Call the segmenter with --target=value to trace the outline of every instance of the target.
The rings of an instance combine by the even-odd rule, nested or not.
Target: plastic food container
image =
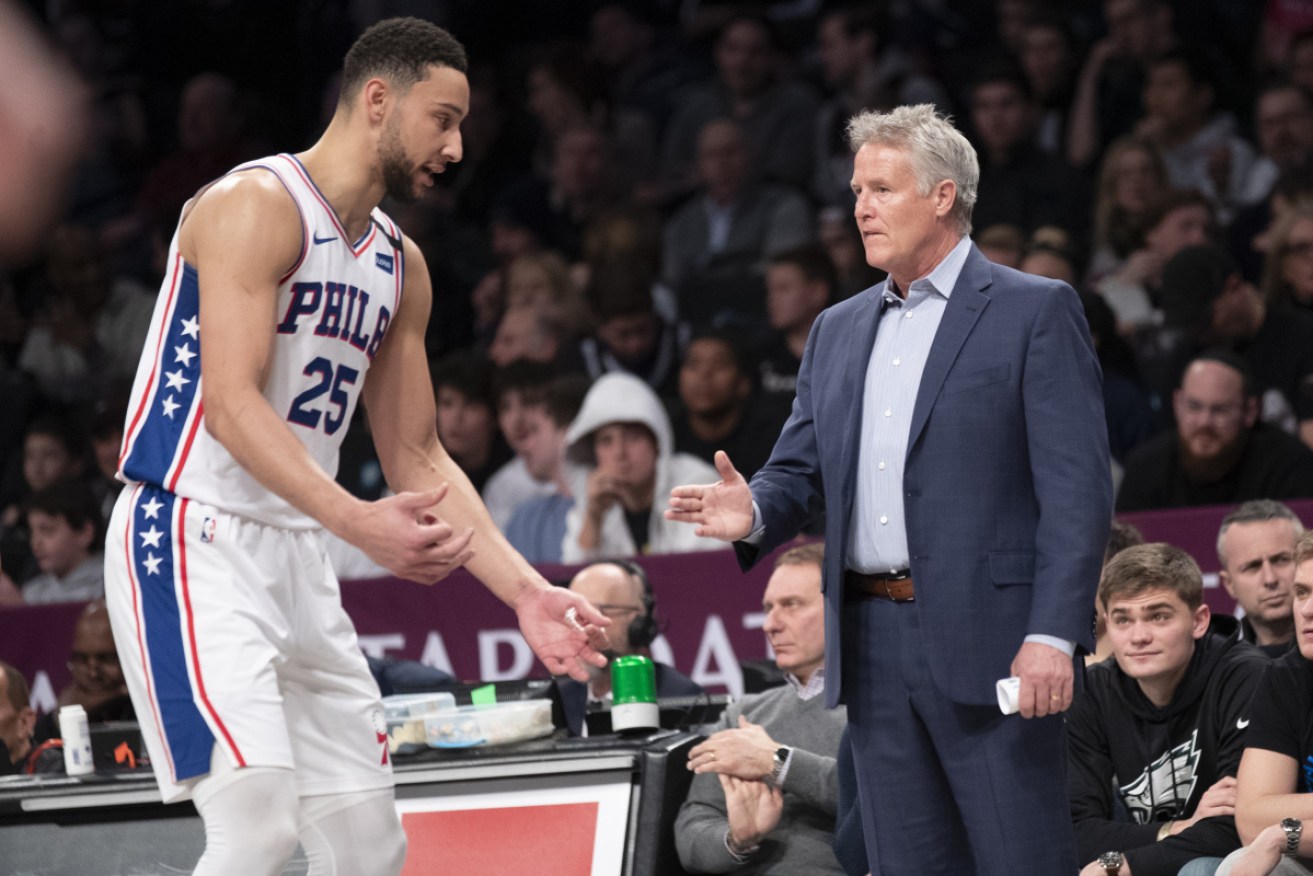
[[[423,717],[427,745],[437,748],[462,748],[518,742],[550,735],[553,731],[550,699],[529,700],[501,703],[491,706],[464,706]]]
[[[388,733],[389,751],[393,754],[411,754],[423,749],[426,742],[425,716],[455,710],[455,698],[451,693],[438,692],[436,693],[406,694],[383,698],[384,712]]]

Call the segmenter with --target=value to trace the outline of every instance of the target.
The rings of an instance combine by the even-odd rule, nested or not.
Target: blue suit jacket
[[[903,485],[911,570],[929,661],[936,685],[954,702],[993,704],[995,680],[1006,676],[1026,634],[1048,634],[1093,649],[1093,601],[1111,517],[1112,487],[1100,372],[1080,303],[1071,286],[990,264],[973,245],[947,305],[924,370],[913,412]],[[865,376],[880,316],[881,284],[827,310],[815,322],[803,357],[794,406],[768,463],[751,481],[752,493],[761,510],[766,533],[758,545],[735,544],[744,568],[792,537],[821,510],[825,510],[826,694],[830,706],[843,700],[840,628],[847,543],[853,507]]]

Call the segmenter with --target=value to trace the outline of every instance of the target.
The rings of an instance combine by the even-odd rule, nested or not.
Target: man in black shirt
[[[1274,500],[1260,499],[1243,503],[1224,518],[1218,534],[1217,550],[1220,567],[1220,582],[1244,613],[1240,623],[1240,637],[1254,644],[1271,658],[1280,657],[1290,650],[1293,640],[1291,591],[1294,575],[1294,546],[1303,529],[1301,521],[1287,506]]]
[[[1070,205],[1091,202],[1087,180],[1062,158],[1040,150],[1033,140],[1040,112],[1022,72],[1010,66],[995,66],[977,79],[970,92],[972,128],[980,159],[978,199],[973,212],[973,225],[982,229],[1000,223],[1016,225],[1028,234],[1040,226],[1057,226],[1078,239],[1083,237],[1088,223],[1088,211],[1071,209]]]
[[[1295,546],[1294,612],[1296,649],[1269,666],[1253,696],[1237,786],[1236,825],[1247,847],[1227,858],[1217,873],[1233,876],[1308,876],[1313,873],[1313,830],[1304,830],[1305,825],[1313,826],[1313,596],[1313,533],[1305,532]]]
[[[618,657],[637,654],[652,657],[650,646],[661,631],[655,612],[655,598],[645,570],[636,563],[621,558],[591,564],[581,569],[569,583],[570,589],[582,595],[613,622],[609,632],[608,667],[589,667],[589,680],[585,683],[566,676],[555,679],[561,698],[564,715],[568,729],[573,735],[586,735],[586,714],[593,705],[609,704],[612,699],[610,664]],[[655,690],[657,698],[706,695],[706,691],[698,684],[668,664],[654,660]]]
[[[1306,445],[1313,446],[1313,316],[1286,308],[1273,310],[1253,283],[1246,280],[1231,257],[1219,247],[1206,245],[1186,248],[1174,256],[1163,269],[1161,293],[1165,328],[1183,330],[1188,341],[1199,345],[1194,349],[1215,345],[1231,350],[1247,363],[1261,397],[1260,419],[1289,431],[1297,431]]]
[[[679,405],[672,406],[671,419],[676,451],[691,454],[713,463],[716,450],[724,450],[748,478],[768,460],[789,410],[765,404],[755,390],[746,353],[731,330],[708,328],[695,333],[686,350],[679,371]]]
[[[1102,876],[1108,870],[1096,860],[1105,852],[1125,853],[1119,873],[1140,876],[1175,876],[1183,865],[1198,857],[1219,856],[1239,846],[1233,819],[1235,772],[1240,759],[1248,699],[1267,661],[1252,646],[1235,638],[1235,620],[1224,615],[1212,616],[1202,597],[1202,577],[1196,562],[1182,550],[1160,542],[1127,548],[1107,563],[1100,583],[1097,602],[1105,615],[1115,657],[1091,668],[1068,716],[1068,775],[1071,810],[1080,858],[1090,863],[1081,876]],[[1125,810],[1130,820],[1116,820],[1118,807]]]
[[[1201,354],[1187,366],[1172,400],[1177,429],[1160,434],[1129,453],[1116,505],[1118,511],[1234,503],[1257,498],[1289,499],[1313,496],[1313,451],[1278,428],[1259,422],[1259,402],[1248,365],[1232,352],[1217,350]]]
[[[772,336],[760,358],[759,380],[762,397],[787,414],[791,408],[796,390],[797,377],[806,343],[815,319],[833,301],[837,280],[835,268],[825,250],[817,245],[809,244],[782,252],[771,258],[766,271],[766,312]]]

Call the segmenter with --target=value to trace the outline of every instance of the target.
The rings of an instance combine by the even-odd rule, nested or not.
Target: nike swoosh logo
[[[1246,719],[1238,719],[1236,725],[1237,729],[1243,730],[1250,724],[1250,720]]]
[[[313,243],[316,245],[322,244],[334,241],[338,239],[336,236],[323,238],[318,237],[317,233],[313,233]]]

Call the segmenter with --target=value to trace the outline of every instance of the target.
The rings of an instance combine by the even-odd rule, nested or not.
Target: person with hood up
[[[567,460],[587,466],[572,477],[571,490],[576,500],[567,517],[561,562],[568,564],[587,562],[606,557],[685,552],[722,548],[722,544],[697,537],[692,528],[664,519],[662,500],[676,484],[714,481],[718,476],[713,466],[691,455],[673,452],[672,426],[660,399],[642,379],[617,371],[600,376],[587,393],[579,413],[567,433]]]
[[[1086,689],[1076,697],[1068,717],[1068,794],[1083,876],[1175,876],[1184,864],[1201,857],[1222,857],[1241,845],[1234,822],[1237,770],[1243,748],[1250,696],[1269,660],[1250,644],[1237,640],[1235,619],[1212,614],[1202,598],[1202,577],[1197,563],[1184,551],[1163,543],[1136,545],[1116,555],[1104,568],[1097,603],[1105,616],[1114,656],[1088,669]]]

